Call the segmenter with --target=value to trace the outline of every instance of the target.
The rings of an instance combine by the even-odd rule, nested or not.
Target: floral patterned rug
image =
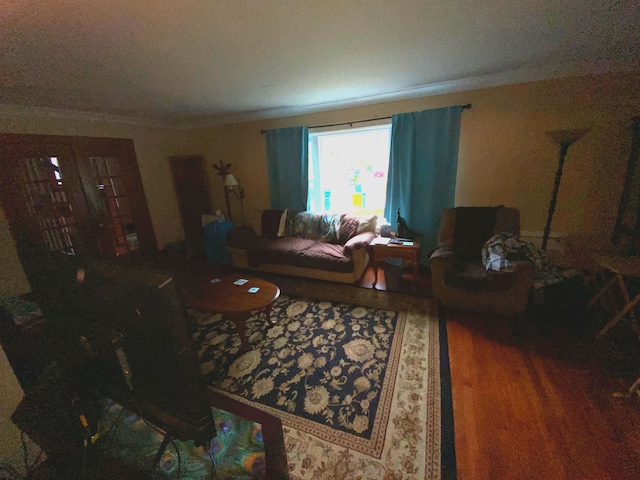
[[[193,336],[200,345],[201,368],[209,385],[223,393],[259,404],[282,418],[299,417],[309,420],[306,431],[327,438],[334,438],[336,431],[342,432],[341,443],[371,454],[379,453],[382,447],[386,422],[397,369],[406,313],[326,301],[318,302],[282,295],[272,309],[272,319],[276,319],[276,325],[267,324],[264,314],[255,314],[247,323],[248,341],[255,349],[238,356],[240,343],[232,322],[223,320],[221,316],[192,311],[198,327]]]
[[[427,299],[363,301],[371,306],[354,305],[340,301],[310,300],[308,296],[285,295],[274,304],[272,315],[276,325],[267,324],[264,314],[255,314],[247,323],[247,336],[253,350],[240,354],[240,340],[232,323],[217,315],[191,310],[190,315],[195,321],[194,338],[200,346],[201,368],[210,386],[219,393],[268,412],[282,420],[291,478],[346,478],[350,476],[365,478],[441,478],[441,447],[439,330],[436,305]]]

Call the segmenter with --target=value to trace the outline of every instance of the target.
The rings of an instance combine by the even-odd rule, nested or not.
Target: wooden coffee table
[[[212,279],[205,284],[187,293],[185,297],[187,305],[192,308],[213,313],[220,313],[234,323],[242,342],[241,351],[245,351],[251,348],[245,339],[246,329],[246,322],[252,312],[259,311],[264,311],[269,322],[273,324],[270,317],[273,304],[280,295],[279,287],[267,281],[248,277],[239,274],[214,277],[220,280],[211,284]],[[240,279],[246,279],[247,283],[240,285],[233,283]],[[260,289],[255,293],[249,293],[249,289],[254,287]]]

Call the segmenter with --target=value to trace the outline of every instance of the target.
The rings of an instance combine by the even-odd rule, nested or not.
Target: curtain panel
[[[423,235],[421,263],[428,264],[428,253],[437,246],[437,235],[443,209],[454,206],[462,105],[445,108],[394,115],[392,119],[392,132],[385,212],[385,217],[397,228],[396,220],[398,208],[412,230],[418,231]]]
[[[309,134],[308,127],[292,127],[281,129],[269,130],[265,131],[268,176],[270,191],[270,203],[271,209],[283,210],[287,208],[303,212],[307,207],[308,185],[308,150]]]

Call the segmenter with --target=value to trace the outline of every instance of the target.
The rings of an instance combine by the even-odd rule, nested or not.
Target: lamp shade
[[[585,134],[589,132],[589,129],[574,129],[572,130],[560,130],[550,131],[546,132],[549,137],[556,142],[561,144],[570,145],[578,140],[584,136]]]
[[[238,183],[234,175],[232,174],[227,174],[225,177],[224,184],[225,186],[230,187],[236,186],[239,184]]]

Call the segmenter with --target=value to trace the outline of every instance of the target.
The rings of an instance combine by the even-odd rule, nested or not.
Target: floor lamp
[[[559,130],[546,132],[552,139],[560,144],[558,167],[556,173],[553,192],[550,203],[548,215],[542,242],[542,250],[546,250],[546,248],[551,228],[552,221],[554,213],[564,165],[566,155],[570,146],[585,135],[590,130],[586,129],[578,129],[576,130]]]

